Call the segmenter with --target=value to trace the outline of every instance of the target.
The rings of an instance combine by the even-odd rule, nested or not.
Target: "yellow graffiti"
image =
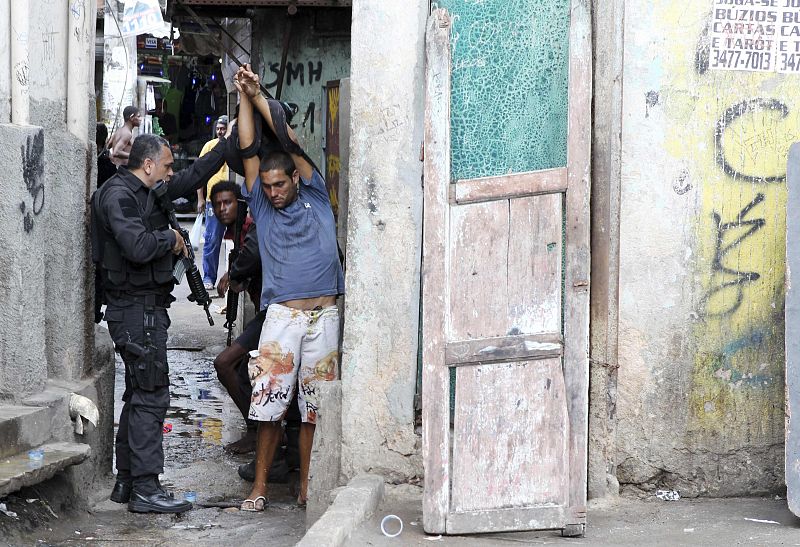
[[[327,168],[326,175],[329,182],[329,196],[334,214],[334,215],[338,217],[339,202],[338,201],[338,178],[340,171],[340,157],[336,154],[329,154],[327,158]]]
[[[339,109],[339,100],[340,92],[339,87],[332,87],[328,89],[328,126],[331,131],[336,125]]]
[[[327,169],[326,173],[328,178],[333,178],[340,173],[340,157],[335,154],[329,154],[327,160]]]
[[[329,197],[334,216],[338,218],[338,214],[339,206],[337,191],[333,188],[329,188]]]
[[[661,43],[668,51],[660,56],[661,81],[660,100],[668,120],[664,147],[677,164],[685,166],[685,177],[692,182],[700,197],[700,211],[693,236],[695,240],[697,285],[693,288],[696,314],[693,330],[694,364],[688,396],[690,436],[694,432],[733,443],[782,435],[783,397],[783,314],[785,262],[786,186],[784,181],[789,144],[797,140],[800,123],[800,92],[792,78],[770,73],[708,70],[702,59],[703,35],[711,2],[676,2],[672,0],[656,0],[653,5],[653,20],[659,22],[668,38]]]

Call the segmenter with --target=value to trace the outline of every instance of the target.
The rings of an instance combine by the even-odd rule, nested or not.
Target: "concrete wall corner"
[[[428,2],[421,0],[397,3],[374,0],[356,0],[353,4],[351,71],[349,190],[347,229],[347,262],[342,374],[343,402],[343,432],[342,471],[346,480],[361,472],[379,473],[395,482],[422,475],[418,436],[414,433],[414,398],[416,383],[419,312],[422,202],[420,149],[423,129],[424,25],[428,12]],[[380,29],[381,40],[375,40],[375,29]]]

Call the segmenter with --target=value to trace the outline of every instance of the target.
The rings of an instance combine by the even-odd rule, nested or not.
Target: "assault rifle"
[[[180,233],[184,240],[188,255],[178,258],[173,271],[173,277],[176,284],[180,284],[185,273],[191,292],[187,300],[193,301],[204,308],[209,324],[213,326],[214,322],[209,310],[211,299],[203,283],[201,275],[195,263],[195,257],[188,232],[179,225],[173,203],[169,197],[167,183],[159,180],[151,190],[155,194],[157,204],[168,217],[170,225],[173,229]]]
[[[228,261],[228,285],[226,309],[226,321],[223,327],[227,329],[227,346],[231,346],[233,331],[238,313],[239,294],[231,289],[232,281],[230,276],[233,265],[240,253],[241,245],[241,232],[247,213],[247,203],[243,200],[237,200],[237,217],[234,224],[233,247],[229,254]]]

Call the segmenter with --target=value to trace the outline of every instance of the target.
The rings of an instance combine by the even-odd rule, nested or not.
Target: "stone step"
[[[27,451],[29,449],[47,442],[52,437],[52,425],[53,409],[43,406],[29,406],[0,404],[0,458],[4,458],[13,454]]]
[[[43,459],[39,461],[31,461],[27,450],[9,457],[0,459],[0,498],[24,487],[37,484],[50,478],[67,467],[82,462],[91,455],[91,447],[85,444],[66,442],[52,442],[35,447],[43,450]]]

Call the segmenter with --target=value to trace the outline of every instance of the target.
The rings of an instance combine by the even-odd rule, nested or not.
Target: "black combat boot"
[[[132,487],[131,479],[126,480],[118,478],[110,496],[110,500],[116,503],[128,503],[130,498]]]
[[[181,513],[192,509],[192,503],[182,500],[176,500],[172,495],[168,493],[161,487],[157,477],[137,478],[134,482],[128,505],[128,510],[132,512],[141,513]]]

